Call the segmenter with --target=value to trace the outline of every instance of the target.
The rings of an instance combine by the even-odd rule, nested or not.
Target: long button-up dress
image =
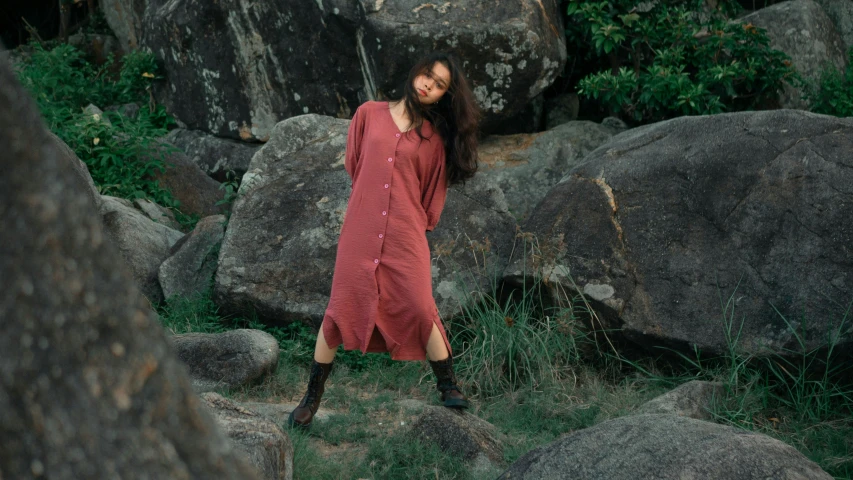
[[[450,347],[432,295],[430,252],[425,233],[436,226],[445,203],[447,189],[444,145],[439,135],[427,121],[422,127],[423,141],[414,130],[402,133],[393,121],[388,103],[370,101],[358,108],[349,127],[345,160],[346,169],[352,179],[352,189],[339,240],[330,300],[323,319],[323,334],[328,345],[333,348],[341,344],[348,350],[358,349],[364,352],[389,352],[394,360],[422,360],[433,325],[437,326],[449,351]]]

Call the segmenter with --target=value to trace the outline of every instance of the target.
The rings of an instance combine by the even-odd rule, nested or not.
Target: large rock
[[[91,60],[92,63],[99,66],[103,65],[109,60],[110,56],[117,58],[121,57],[122,53],[118,39],[112,35],[102,34],[93,34],[80,32],[72,35],[68,39],[68,44],[73,46],[82,51],[85,57]]]
[[[233,170],[237,175],[242,176],[247,170],[252,157],[261,146],[228,139],[219,138],[199,131],[180,129],[174,129],[167,135],[166,140],[181,149],[197,165],[208,175],[220,181],[228,180],[226,173]]]
[[[118,39],[120,47],[125,53],[139,48],[142,35],[142,21],[145,9],[147,4],[147,0],[99,0],[99,6],[104,15],[108,25]]]
[[[226,197],[218,182],[209,176],[185,154],[173,145],[163,142],[150,155],[159,156],[165,167],[163,171],[155,171],[154,177],[162,188],[168,190],[179,203],[179,210],[186,214],[193,214],[202,217],[220,214],[225,212],[227,208],[218,203]]]
[[[853,226],[848,212],[853,202],[853,159],[853,120],[787,110],[681,118],[634,129],[617,136],[587,156],[586,160],[548,193],[523,228],[537,237],[536,254],[526,258],[528,271],[533,264],[549,280],[548,287],[555,296],[580,290],[591,299],[603,318],[631,339],[646,345],[667,345],[692,352],[694,347],[718,353],[727,351],[727,337],[739,336],[737,348],[753,353],[770,352],[782,354],[800,348],[791,326],[803,337],[807,350],[822,345],[843,318],[853,286]],[[506,271],[505,278],[516,285],[522,283],[525,257],[517,257]],[[853,332],[841,331],[838,340],[843,347],[853,345]]]
[[[273,322],[301,321],[319,326],[328,303],[338,240],[350,192],[350,180],[344,168],[344,158],[348,121],[315,115],[307,115],[288,119],[277,126],[270,141],[254,156],[249,170],[243,179],[221,249],[215,283],[216,302],[226,311],[239,312],[251,307],[260,317]],[[434,257],[433,282],[439,313],[445,317],[457,311],[472,285],[490,286],[503,270],[511,250],[515,224],[507,212],[500,191],[489,185],[467,189],[451,189],[439,226],[428,237]],[[459,287],[460,280],[467,282],[468,290]]]
[[[821,5],[828,16],[834,23],[837,31],[842,39],[845,50],[853,47],[853,3],[849,0],[815,0]]]
[[[107,240],[85,182],[63,158],[39,117],[38,109],[18,82],[6,60],[0,59],[0,130],[4,188],[0,189],[0,215],[4,222],[0,234],[0,276],[4,288],[0,289],[0,445],[0,468],[3,478],[93,479],[98,478],[186,478],[255,479],[257,475],[237,453],[192,392],[186,369],[171,351],[158,320],[134,285],[132,276],[120,258],[118,249]]]
[[[426,444],[436,444],[444,451],[466,460],[474,460],[481,456],[486,457],[489,461],[499,464],[503,463],[503,447],[500,434],[494,426],[474,415],[442,407],[427,406],[412,425],[411,434]]]
[[[843,70],[848,62],[843,42],[832,21],[818,3],[812,0],[789,0],[762,9],[744,17],[740,21],[746,24],[750,23],[766,30],[770,40],[770,47],[788,54],[799,73],[808,81],[816,81],[826,65]],[[802,91],[786,84],[779,103],[784,108],[808,109],[808,105],[802,97]]]
[[[158,92],[169,111],[193,130],[202,130],[222,137],[266,141],[278,121],[308,112],[348,117],[363,100],[358,96],[364,84],[355,49],[355,22],[357,14],[357,2],[346,0],[304,1],[298,0],[263,0],[252,2],[229,0],[214,2],[199,0],[149,0],[144,21],[144,44],[162,61],[166,72],[166,82]]]
[[[87,186],[86,191],[87,195],[97,210],[101,205],[101,196],[91,176],[85,163],[82,162],[68,145],[53,133],[48,131],[47,134],[49,140],[62,161],[73,167],[73,170]]]
[[[277,425],[270,420],[227,399],[218,394],[212,392],[202,393],[201,398],[214,415],[219,425],[238,448],[257,469],[264,480],[291,480],[293,476],[293,465],[294,451],[292,442],[287,434]]]
[[[278,121],[305,113],[315,113],[348,119],[362,101],[400,95],[398,89],[415,60],[431,50],[454,50],[463,59],[479,103],[486,112],[486,125],[519,113],[557,77],[566,61],[565,38],[556,0],[495,3],[467,0],[452,3],[426,3],[419,0],[355,0],[284,1],[262,0],[248,3],[232,0],[213,2],[194,0],[151,0],[144,16],[144,43],[164,64],[167,79],[158,94],[171,113],[192,129],[237,139],[266,141]]]
[[[190,333],[175,335],[170,338],[178,357],[189,366],[195,391],[208,391],[220,388],[234,388],[249,384],[272,372],[277,368],[279,357],[279,347],[276,338],[264,331],[248,329],[239,329],[216,334]]]
[[[686,383],[645,403],[638,409],[638,413],[655,414],[669,414],[709,421],[713,420],[712,410],[714,401],[718,401],[725,391],[723,384],[718,382],[711,382],[694,380]]]
[[[186,235],[170,250],[174,253],[161,263],[158,270],[158,278],[164,297],[168,301],[172,296],[192,297],[212,289],[213,279],[217,264],[219,250],[225,231],[226,219],[222,214],[201,219],[192,232]]]
[[[134,207],[154,222],[167,226],[175,230],[182,231],[184,227],[176,220],[173,211],[145,198],[136,198],[132,203]]]
[[[328,302],[337,244],[349,193],[350,180],[343,166],[348,121],[315,115],[293,117],[277,125],[269,142],[254,156],[248,172],[244,176],[222,245],[215,281],[216,302],[226,311],[239,312],[251,307],[261,318],[284,322],[299,320],[319,325]]]
[[[357,47],[364,75],[368,97],[383,96],[395,98],[401,95],[400,87],[416,57],[431,50],[452,50],[461,58],[477,99],[485,114],[484,129],[520,112],[553,82],[562,71],[566,60],[565,34],[557,0],[528,2],[484,2],[477,0],[463,0],[455,2],[424,2],[420,0],[367,0],[362,2],[367,18],[358,30]]]
[[[153,221],[137,210],[126,200],[108,196],[102,196],[102,203],[100,211],[103,220],[105,232],[118,248],[122,256],[132,272],[139,288],[150,301],[158,303],[164,299],[158,280],[158,270],[161,264],[169,255],[171,248],[184,234],[165,225]]]
[[[669,415],[638,415],[615,419],[570,434],[548,445],[532,450],[517,460],[499,479],[510,480],[603,479],[616,480],[653,479],[665,480],[700,479],[731,480],[828,480],[832,478],[817,465],[790,446],[768,436],[693,419]]]
[[[562,124],[543,133],[500,136],[490,136],[483,141],[479,149],[481,164],[477,175],[473,181],[487,180],[496,183],[503,192],[510,211],[519,222],[527,218],[531,210],[558,181],[572,168],[579,164],[585,156],[613,136],[617,130],[589,121],[577,121]]]
[[[432,255],[432,276],[433,292],[440,317],[446,320],[478,301],[484,295],[493,295],[498,281],[509,260],[516,238],[516,223],[509,212],[506,200],[499,186],[493,179],[481,178],[462,186],[455,186],[448,189],[447,201],[438,226],[427,235]]]

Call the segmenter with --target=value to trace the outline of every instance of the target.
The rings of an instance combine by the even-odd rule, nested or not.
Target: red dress
[[[330,300],[323,319],[323,334],[328,345],[333,348],[343,343],[345,350],[359,349],[363,352],[389,352],[394,360],[425,360],[425,347],[435,323],[449,351],[450,347],[432,295],[430,251],[425,233],[436,226],[445,203],[447,189],[444,145],[438,134],[426,120],[421,130],[425,138],[421,140],[415,131],[400,132],[393,120],[388,103],[369,101],[358,108],[349,127],[344,166],[352,179],[352,189],[339,239]]]

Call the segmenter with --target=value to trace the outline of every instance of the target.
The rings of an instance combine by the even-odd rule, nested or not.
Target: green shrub
[[[810,102],[810,107],[813,112],[843,117],[853,117],[853,46],[848,51],[848,64],[844,73],[832,66],[827,66],[823,71],[817,85],[812,85],[807,89],[806,98]]]
[[[589,53],[586,61],[602,65],[604,69],[580,79],[577,93],[582,97],[599,101],[610,112],[639,123],[654,122],[682,115],[710,114],[759,108],[775,99],[784,81],[794,82],[798,79],[787,54],[769,48],[769,40],[764,31],[750,24],[742,24],[728,20],[725,14],[738,8],[731,2],[722,1],[718,10],[699,14],[702,7],[686,5],[682,2],[643,2],[637,0],[589,1],[571,0],[567,4],[568,24],[566,41],[582,44]],[[648,8],[640,8],[642,2]]]
[[[178,209],[178,202],[152,178],[155,173],[164,169],[164,155],[170,151],[158,143],[157,138],[166,134],[168,126],[174,122],[162,106],[148,107],[150,84],[156,77],[156,64],[151,54],[136,52],[126,55],[119,64],[111,58],[104,65],[96,66],[86,61],[82,52],[71,45],[61,44],[48,48],[33,43],[32,54],[26,62],[18,66],[18,75],[21,82],[32,93],[49,128],[61,138],[87,166],[100,193],[129,199],[148,198],[164,206]],[[97,116],[85,113],[82,109],[91,103],[103,107],[133,102],[144,105],[135,118],[126,117],[116,112],[107,112]],[[188,226],[195,220],[178,212],[177,219]]]

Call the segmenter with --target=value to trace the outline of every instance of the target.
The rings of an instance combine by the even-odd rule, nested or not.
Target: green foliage
[[[170,298],[168,303],[160,304],[157,310],[160,321],[164,328],[172,334],[193,333],[217,333],[226,331],[228,327],[222,320],[209,292],[193,297],[176,297]]]
[[[816,85],[810,85],[806,92],[806,97],[810,104],[813,112],[843,117],[853,117],[853,46],[848,51],[848,64],[844,73],[830,65],[824,69],[819,80]]]
[[[163,206],[176,208],[178,204],[169,192],[161,188],[153,179],[154,175],[165,170],[164,155],[173,150],[158,142],[154,136],[165,135],[166,130],[154,127],[154,120],[147,109],[141,109],[136,119],[130,119],[115,112],[106,112],[102,115],[80,115],[70,119],[68,123],[56,126],[56,132],[87,166],[101,194],[116,196],[129,199],[148,198]]]
[[[105,16],[103,8],[96,8],[94,11],[90,12],[88,17],[89,21],[82,27],[82,32],[88,34],[99,34],[114,35],[112,29],[110,28]]]
[[[60,44],[51,49],[32,43],[33,52],[29,61],[17,67],[19,79],[34,97],[49,128],[63,140],[87,166],[101,194],[117,196],[129,199],[148,198],[161,205],[177,209],[179,203],[153,179],[153,175],[165,169],[164,158],[171,150],[158,143],[157,138],[167,134],[167,128],[173,121],[161,105],[155,108],[143,107],[135,118],[126,117],[117,112],[106,112],[102,115],[88,114],[82,110],[89,104],[105,106],[135,102],[148,105],[150,84],[155,79],[156,64],[152,55],[136,52],[124,56],[120,64],[111,59],[100,67],[86,61],[82,52],[70,45]],[[192,223],[191,219],[178,213],[177,218],[184,223]]]
[[[682,115],[710,114],[758,108],[775,98],[784,81],[794,82],[797,78],[788,56],[769,47],[769,40],[763,30],[752,25],[729,21],[724,14],[736,8],[732,2],[722,1],[719,10],[700,14],[702,8],[678,2],[659,2],[642,10],[639,0],[584,1],[570,0],[567,5],[568,18],[567,41],[585,45],[589,53],[587,61],[607,65],[606,69],[589,75],[578,82],[578,95],[599,101],[606,109],[639,123],[654,122]]]
[[[784,350],[783,354],[754,358],[739,351],[735,342],[730,346],[728,375],[724,383],[727,392],[716,404],[713,412],[718,422],[768,434],[792,445],[836,478],[851,478],[853,474],[853,457],[849,452],[849,438],[853,431],[853,385],[850,380],[850,365],[839,358],[837,344],[842,332],[849,329],[852,302],[846,309],[836,327],[826,335],[820,347],[807,349],[805,334],[777,310],[795,340],[796,348]],[[798,325],[806,325],[805,318]]]
[[[220,184],[219,189],[224,191],[224,197],[220,200],[216,202],[216,206],[223,205],[228,205],[229,207],[226,215],[230,220],[231,209],[230,207],[237,198],[240,183],[240,179],[234,170],[230,170],[226,172],[226,180]]]
[[[64,109],[77,110],[91,103],[102,106],[134,102],[147,103],[149,87],[156,78],[157,66],[152,54],[141,52],[133,52],[122,57],[120,64],[111,57],[105,64],[98,66],[87,62],[83,52],[70,44],[58,44],[50,48],[37,43],[31,43],[32,54],[28,61],[18,69],[19,79],[36,99],[42,112],[49,123],[55,119],[53,115]]]

